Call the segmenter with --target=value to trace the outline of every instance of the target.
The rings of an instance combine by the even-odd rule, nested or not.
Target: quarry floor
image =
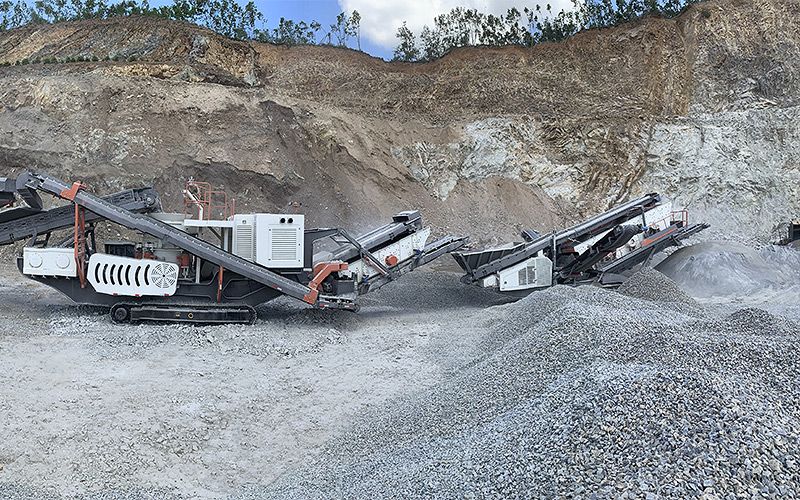
[[[13,268],[0,270],[0,498],[122,498],[167,497],[216,498],[237,495],[254,485],[295,483],[291,475],[318,460],[327,445],[349,432],[364,414],[379,415],[397,406],[395,402],[429,390],[488,355],[481,351],[499,311],[511,313],[505,297],[459,283],[457,274],[448,269],[421,270],[364,298],[359,314],[311,310],[283,299],[259,307],[259,321],[255,326],[113,325],[104,310],[75,306],[54,291],[19,276]],[[754,305],[799,321],[797,300],[790,298],[783,305],[771,294],[725,300],[706,300],[704,315],[712,319]],[[301,490],[285,496],[308,497],[365,496],[361,493],[330,494]],[[249,497],[273,497],[275,492],[256,488]],[[613,496],[598,483],[600,497]],[[797,379],[793,379],[789,393],[797,390]],[[617,293],[601,291],[610,300]],[[463,496],[454,490],[443,496]]]
[[[457,274],[421,272],[409,277],[404,288],[389,286],[367,297],[360,313],[315,311],[282,299],[260,307],[256,326],[112,325],[105,310],[75,306],[55,291],[14,274],[15,269],[5,268],[0,279],[0,481],[0,494],[38,497],[88,494],[150,496],[161,491],[196,497],[221,497],[248,483],[268,483],[312,456],[333,436],[340,434],[365,409],[379,407],[388,399],[426,387],[438,379],[442,357],[459,356],[458,344],[473,342],[480,335],[470,323],[470,313],[505,299],[458,283]]]

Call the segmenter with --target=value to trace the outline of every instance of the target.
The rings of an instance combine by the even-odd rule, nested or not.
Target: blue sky
[[[307,22],[315,20],[321,23],[323,27],[320,33],[327,33],[330,24],[334,23],[337,15],[344,10],[337,0],[255,0],[255,2],[267,18],[267,25],[273,28],[281,17],[297,21],[303,20]],[[361,43],[362,50],[378,57],[391,58],[392,54],[392,49],[377,44],[366,36],[362,36]]]
[[[338,14],[343,11],[350,12],[357,10],[361,15],[361,49],[374,56],[390,59],[397,42],[395,35],[397,28],[405,21],[414,33],[419,33],[426,24],[430,25],[435,16],[447,12],[456,7],[474,8],[486,13],[502,14],[512,7],[516,7],[521,10],[525,7],[535,7],[537,3],[543,7],[550,3],[554,12],[570,7],[573,0],[254,0],[261,12],[267,17],[267,27],[274,27],[281,17],[297,21],[310,21],[315,20],[321,23],[323,28],[320,32],[320,37],[326,33]],[[151,0],[151,5],[169,4],[172,0]],[[236,0],[242,2],[248,0]]]
[[[398,28],[405,20],[414,33],[419,33],[425,24],[431,24],[434,17],[457,7],[474,8],[486,13],[503,14],[512,6],[521,10],[525,7],[534,8],[538,2],[543,9],[547,3],[551,4],[553,12],[572,7],[572,0],[256,0],[260,10],[265,13],[270,23],[276,22],[281,16],[295,20],[317,20],[326,27],[334,21],[337,14],[343,11],[350,12],[356,9],[361,15],[361,49],[378,57],[390,58],[397,43],[395,35]]]

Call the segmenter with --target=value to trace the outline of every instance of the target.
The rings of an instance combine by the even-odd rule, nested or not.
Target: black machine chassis
[[[254,324],[257,319],[257,313],[252,306],[237,304],[204,304],[165,304],[149,302],[120,302],[113,305],[110,310],[110,315],[113,322],[120,324],[124,323],[159,322],[201,324]]]

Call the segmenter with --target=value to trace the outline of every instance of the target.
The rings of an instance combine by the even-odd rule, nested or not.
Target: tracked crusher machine
[[[542,235],[530,230],[522,232],[523,241],[477,251],[457,251],[452,254],[465,273],[461,282],[515,295],[526,294],[534,290],[560,284],[575,285],[585,283],[596,283],[610,287],[617,286],[626,279],[625,273],[642,265],[648,265],[654,255],[670,247],[680,246],[681,242],[710,226],[704,223],[690,224],[687,210],[673,210],[671,202],[662,200],[660,195],[652,193],[627,202],[565,230]]]
[[[207,323],[251,323],[257,318],[254,306],[285,295],[319,308],[358,310],[357,297],[378,288],[408,272],[464,245],[466,238],[448,236],[429,243],[430,228],[424,227],[418,211],[404,211],[394,216],[392,222],[355,238],[340,228],[305,229],[303,214],[235,214],[231,203],[206,183],[188,182],[184,195],[188,213],[162,213],[158,193],[152,188],[131,189],[103,197],[92,195],[80,182],[69,184],[45,174],[25,173],[14,179],[0,178],[0,206],[8,207],[0,213],[0,246],[28,239],[17,264],[23,275],[59,290],[77,303],[108,306],[114,322],[161,321]],[[122,226],[138,236],[125,241],[105,241],[102,253],[97,246],[94,227],[103,220]],[[44,210],[40,191],[71,202],[65,206]],[[73,228],[68,238],[50,245],[53,233]],[[324,259],[315,258],[315,243],[329,243]]]
[[[558,284],[576,285],[586,283],[617,287],[625,278],[625,273],[649,263],[655,254],[680,243],[708,227],[705,223],[689,224],[687,211],[674,209],[657,194],[649,194],[623,204],[565,230],[542,234],[529,230],[521,233],[524,241],[478,251],[466,251],[467,237],[447,236],[428,243],[431,229],[424,227],[418,210],[397,213],[391,223],[356,237],[339,228],[306,229],[303,214],[237,213],[225,194],[206,183],[189,181],[184,191],[185,213],[163,213],[158,193],[152,188],[129,189],[102,198],[91,194],[81,182],[69,184],[48,175],[27,172],[14,179],[0,178],[0,235],[0,245],[28,241],[17,261],[21,274],[58,290],[77,303],[109,307],[113,322],[162,321],[204,323],[252,323],[256,318],[255,306],[284,295],[322,309],[358,310],[357,298],[449,252],[465,272],[462,282],[517,296]],[[100,221],[115,223],[134,236],[122,241],[104,241],[101,253],[94,231]],[[66,205],[45,210],[40,192],[68,201]],[[52,235],[69,232],[68,237],[51,243]]]

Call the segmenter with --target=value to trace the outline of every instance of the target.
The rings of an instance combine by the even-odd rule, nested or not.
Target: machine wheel
[[[117,304],[112,307],[110,313],[112,321],[115,323],[128,323],[130,320],[130,311],[127,305],[123,304]]]

